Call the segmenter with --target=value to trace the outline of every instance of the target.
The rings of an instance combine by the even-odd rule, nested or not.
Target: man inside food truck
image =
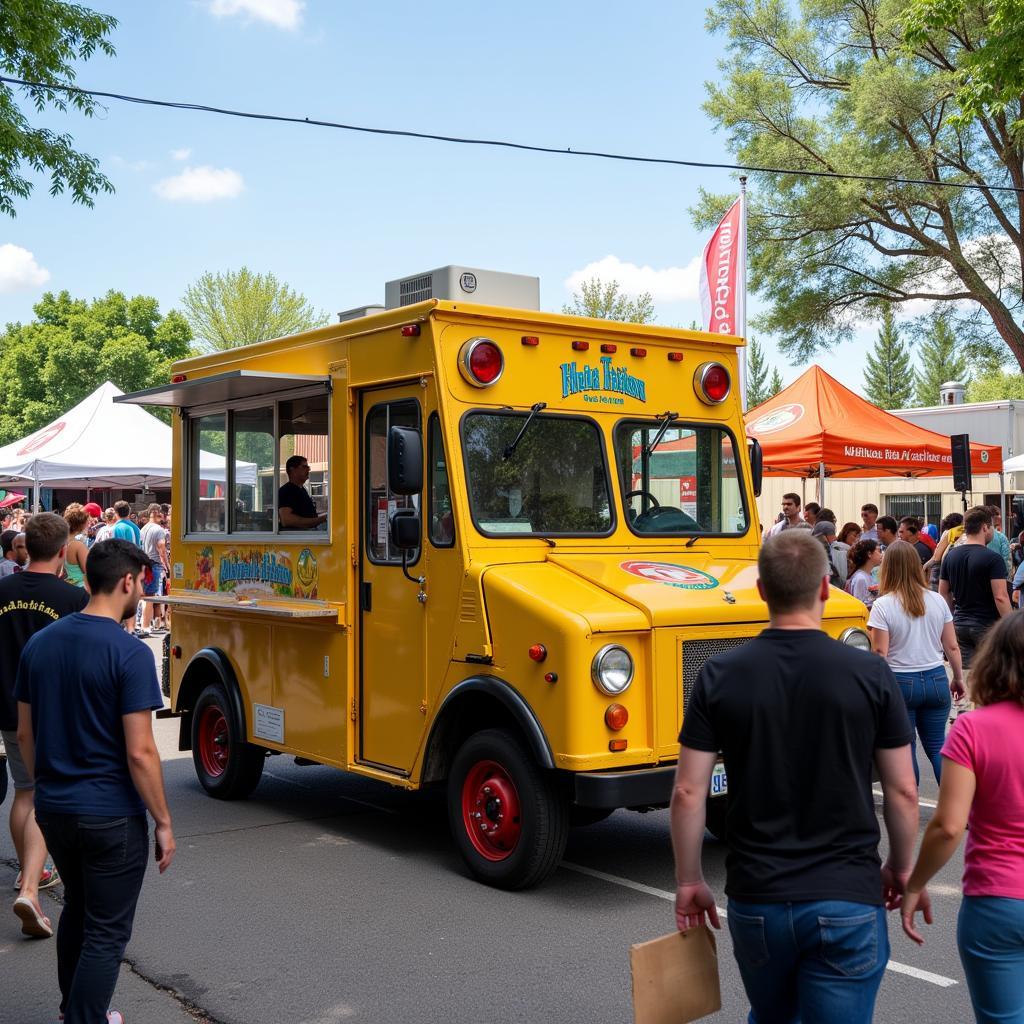
[[[287,459],[284,466],[289,480],[278,489],[278,513],[282,530],[307,530],[319,528],[327,519],[326,513],[318,514],[311,496],[304,486],[310,475],[310,468],[306,457],[296,454]]]

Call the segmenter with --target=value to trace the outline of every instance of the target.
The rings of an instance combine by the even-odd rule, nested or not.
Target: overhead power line
[[[32,89],[62,91],[66,93],[172,109],[202,112],[247,119],[321,127],[359,133],[416,139],[471,146],[492,147],[547,154],[601,159],[648,164],[833,179],[885,182],[891,184],[1018,193],[1024,193],[1024,188],[973,182],[953,182],[879,175],[854,174],[810,169],[793,169],[704,161],[697,161],[590,150],[552,147],[502,140],[465,137],[398,129],[349,124],[313,118],[245,111],[202,104],[148,98],[65,85],[36,82],[0,75],[0,82]]]

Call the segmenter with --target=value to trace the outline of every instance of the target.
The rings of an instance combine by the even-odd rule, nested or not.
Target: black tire
[[[728,796],[719,796],[714,798],[708,797],[706,803],[706,829],[717,840],[725,842],[727,833],[726,822],[727,804]]]
[[[479,881],[506,890],[521,890],[541,883],[553,872],[562,858],[568,837],[568,803],[553,774],[538,766],[511,732],[491,728],[470,736],[457,751],[448,780],[448,805],[451,828],[457,846],[469,870]],[[479,822],[494,833],[485,837],[470,834],[468,822]],[[518,814],[504,815],[508,809],[518,810]]]
[[[259,783],[262,774],[265,758],[264,750],[246,742],[238,727],[224,689],[220,684],[211,684],[201,692],[192,714],[191,734],[193,761],[197,776],[202,786],[211,797],[226,800],[244,799],[249,796]]]
[[[569,824],[570,828],[585,827],[596,824],[606,819],[614,812],[614,808],[594,808],[571,805],[569,809]]]

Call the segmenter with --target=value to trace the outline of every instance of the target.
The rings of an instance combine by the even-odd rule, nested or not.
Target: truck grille
[[[714,638],[684,641],[682,645],[683,708],[685,713],[698,674],[705,661],[709,658],[733,649],[747,642],[752,637],[734,637],[730,638]]]

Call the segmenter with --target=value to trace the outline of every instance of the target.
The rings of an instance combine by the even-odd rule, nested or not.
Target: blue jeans
[[[1024,899],[964,896],[958,918],[957,941],[977,1024],[1024,1024]]]
[[[121,960],[131,934],[135,910],[148,859],[148,827],[146,815],[114,817],[54,814],[43,811],[35,815],[64,886],[65,900],[57,931],[58,981],[65,1024],[97,1024],[105,1019],[118,977]]]
[[[941,775],[941,752],[951,704],[951,697],[948,680],[944,667],[940,666],[929,670],[910,672],[894,672],[906,705],[912,729],[920,736],[925,753],[931,763],[937,783]],[[920,776],[916,753],[916,737],[911,740],[915,779],[919,784]]]
[[[880,983],[890,952],[884,907],[846,901],[828,900],[789,903],[754,904],[728,900],[728,924],[740,973],[751,1005],[748,1024],[870,1024]]]

